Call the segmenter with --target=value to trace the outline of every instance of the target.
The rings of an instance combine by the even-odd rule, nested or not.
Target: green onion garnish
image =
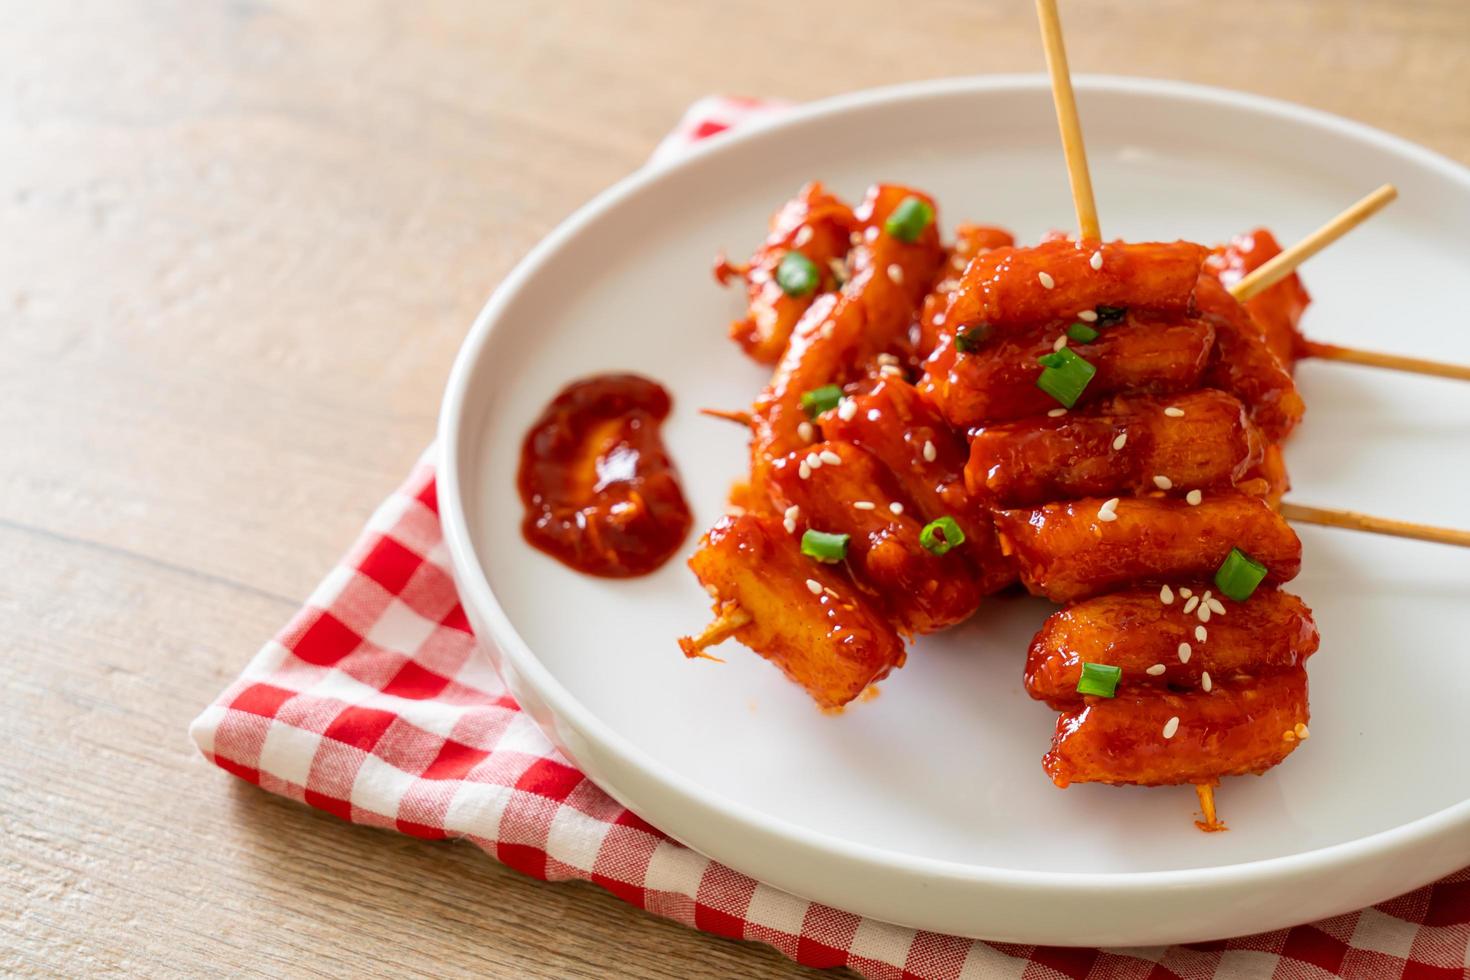
[[[1115,697],[1116,689],[1122,674],[1122,669],[1117,666],[1083,662],[1082,673],[1076,688],[1078,693],[1109,698]]]
[[[1216,573],[1214,582],[1223,594],[1236,601],[1246,601],[1267,574],[1267,568],[1237,548],[1233,548]]]
[[[954,519],[946,515],[931,522],[922,529],[920,535],[920,544],[926,549],[937,556],[942,556],[965,541],[965,535]]]
[[[1097,368],[1068,348],[1037,358],[1043,369],[1036,382],[1037,387],[1050,395],[1065,407],[1072,408],[1095,374]]]
[[[971,353],[978,349],[983,342],[988,338],[990,331],[989,325],[980,324],[960,328],[955,335],[955,348],[962,353]]]
[[[1091,343],[1097,339],[1100,334],[1096,329],[1082,322],[1077,322],[1070,325],[1066,331],[1068,338],[1083,343]]]
[[[887,233],[898,240],[908,243],[913,243],[934,219],[933,207],[917,196],[908,196],[897,206],[887,219],[884,226]]]
[[[776,270],[776,281],[786,295],[793,297],[805,296],[816,289],[820,281],[819,271],[815,263],[801,252],[792,250],[786,253],[781,260]]]
[[[843,396],[842,388],[834,384],[820,387],[803,393],[800,397],[800,404],[812,418],[827,410],[836,407]]]
[[[1112,325],[1122,321],[1127,313],[1127,307],[1099,305],[1094,308],[1098,317],[1097,321],[1098,326]]]
[[[850,535],[845,533],[837,534],[808,529],[804,533],[801,540],[801,550],[803,554],[825,563],[835,563],[843,560],[846,556]]]

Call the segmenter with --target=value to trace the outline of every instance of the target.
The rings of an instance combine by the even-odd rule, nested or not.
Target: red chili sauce
[[[526,509],[522,530],[527,542],[580,572],[601,577],[630,577],[649,573],[665,562],[680,546],[693,522],[673,465],[660,439],[659,428],[671,409],[670,395],[657,383],[635,375],[609,373],[574,382],[558,394],[527,433],[521,453],[517,484]]]

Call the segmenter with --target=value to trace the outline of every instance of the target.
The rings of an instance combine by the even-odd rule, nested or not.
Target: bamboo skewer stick
[[[1398,190],[1391,184],[1384,184],[1294,245],[1277,255],[1230,287],[1231,294],[1240,302],[1245,302],[1292,274],[1298,266],[1396,199]],[[1305,341],[1304,356],[1459,380],[1470,380],[1470,367],[1425,359],[1376,352],[1309,341]]]
[[[1281,516],[1291,521],[1367,532],[1470,548],[1470,532],[1366,515],[1359,512],[1320,508],[1283,501],[1278,508]]]
[[[752,417],[749,411],[731,410],[706,407],[698,409],[700,413],[710,417],[732,422],[748,428],[752,425]]]
[[[717,618],[706,627],[697,637],[680,637],[678,643],[687,658],[700,658],[723,662],[720,658],[708,653],[706,648],[719,644],[752,621],[751,614],[737,605],[731,604],[725,608],[721,609]]]
[[[1037,9],[1059,127],[1079,228],[1079,240],[1084,241],[1101,241],[1101,233],[1083,138],[1072,85],[1056,0],[1036,0]]]
[[[1398,192],[1392,184],[1384,184],[1290,247],[1280,253],[1230,287],[1230,294],[1243,303],[1290,275],[1297,267],[1396,199]]]
[[[1219,820],[1217,815],[1214,796],[1214,790],[1217,782],[1195,784],[1195,788],[1201,807],[1202,820],[1196,822],[1196,826],[1201,830],[1207,832],[1216,832],[1228,829],[1223,822]]]
[[[1381,368],[1423,375],[1470,381],[1470,365],[1459,365],[1419,358],[1363,350],[1311,341],[1305,341],[1305,355],[1321,359]]]

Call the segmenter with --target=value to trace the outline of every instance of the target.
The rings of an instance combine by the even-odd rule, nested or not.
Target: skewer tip
[[[707,648],[718,644],[752,621],[752,616],[737,604],[732,602],[720,605],[717,617],[697,636],[687,636],[678,638],[679,647],[686,657],[692,659],[698,658],[723,663],[723,659],[708,653]]]
[[[1214,797],[1214,787],[1218,784],[1213,781],[1209,783],[1196,784],[1195,788],[1201,808],[1202,820],[1195,821],[1195,826],[1203,832],[1212,833],[1224,831],[1229,829],[1217,816]]]

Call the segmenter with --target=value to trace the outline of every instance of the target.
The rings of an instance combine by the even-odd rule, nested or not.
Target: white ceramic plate
[[[676,165],[637,173],[598,197],[545,239],[499,288],[476,322],[454,368],[442,411],[440,505],[468,615],[518,699],[579,767],[648,821],[721,862],[802,896],[899,924],[995,939],[1056,944],[1134,945],[1206,939],[1272,928],[1365,906],[1470,863],[1470,552],[1304,527],[1305,569],[1293,586],[1315,609],[1324,641],[1312,663],[1312,740],[1265,777],[1228,780],[1219,796],[1231,832],[1207,836],[1193,829],[1191,789],[1054,788],[1039,768],[1056,716],[1021,690],[1023,649],[1049,607],[1033,599],[999,599],[960,629],[922,640],[875,700],[830,718],[755,654],[727,643],[727,665],[685,661],[673,641],[706,622],[708,599],[679,559],[647,578],[616,582],[580,576],[523,543],[514,477],[521,434],[563,383],[596,372],[631,369],[663,382],[676,398],[665,432],[701,529],[713,522],[747,459],[742,431],[696,413],[697,407],[748,405],[765,378],[724,336],[743,299],[711,282],[709,260],[720,247],[743,256],[762,238],[768,213],[807,179],[819,178],[853,199],[873,180],[905,182],[935,193],[947,229],[962,217],[1011,227],[1024,242],[1073,221],[1048,89],[1040,77],[991,77],[920,84],[836,98],[698,149]],[[1304,328],[1318,339],[1470,362],[1470,172],[1425,150],[1353,123],[1278,102],[1181,84],[1098,77],[1079,80],[1080,106],[1106,235],[1215,242],[1262,223],[1290,242],[1385,180],[1401,188],[1400,202],[1309,264],[1304,277],[1315,298]],[[1299,373],[1310,412],[1287,452],[1298,501],[1470,527],[1470,386],[1310,362]]]

